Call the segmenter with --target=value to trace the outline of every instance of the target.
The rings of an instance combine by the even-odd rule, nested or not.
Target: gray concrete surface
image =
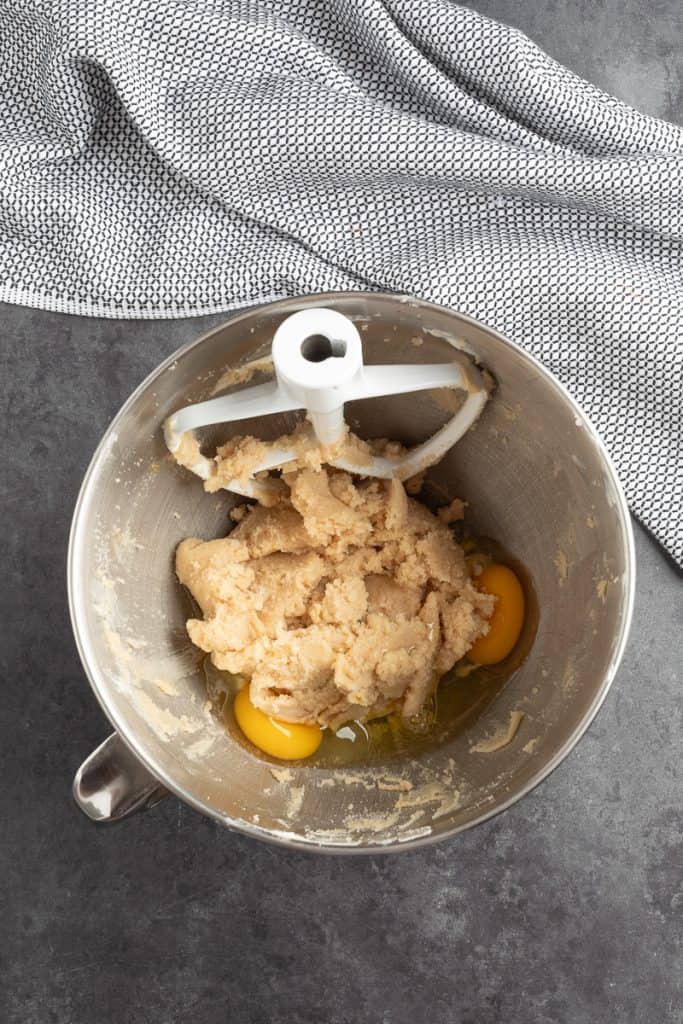
[[[600,715],[574,753],[541,787],[502,816],[448,843],[392,858],[323,858],[271,848],[228,833],[174,800],[115,828],[95,829],[71,804],[69,785],[76,766],[109,731],[81,671],[68,623],[64,577],[68,524],[80,479],[101,431],[136,383],[167,353],[217,319],[156,323],[89,320],[0,306],[4,556],[1,744],[2,756],[0,870],[0,1022],[11,1024],[155,1024],[200,1021],[204,1024],[503,1024],[680,1023],[683,1019],[681,964],[683,857],[681,830],[681,685],[683,594],[680,576],[641,529],[636,529],[639,573],[635,622],[621,671]],[[473,5],[527,30],[557,58],[652,113],[681,121],[680,55],[683,32],[679,0],[531,3]]]

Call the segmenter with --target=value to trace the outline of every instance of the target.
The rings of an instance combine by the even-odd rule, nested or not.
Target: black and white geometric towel
[[[600,430],[618,466],[632,509],[679,561],[683,563],[683,263],[683,129],[642,115],[561,68],[520,33],[446,0],[122,0],[16,0],[3,5],[0,46],[0,299],[69,312],[117,317],[169,317],[219,311],[258,300],[327,289],[372,288],[413,293],[471,314],[525,345],[564,381]]]

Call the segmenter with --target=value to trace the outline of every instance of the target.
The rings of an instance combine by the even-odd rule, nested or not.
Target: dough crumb
[[[515,710],[510,713],[508,721],[494,730],[493,734],[481,740],[470,748],[472,753],[492,753],[508,745],[514,739],[525,716],[523,712]]]
[[[447,525],[464,519],[465,513],[466,503],[458,498],[454,498],[450,504],[437,510],[437,514],[440,520]]]

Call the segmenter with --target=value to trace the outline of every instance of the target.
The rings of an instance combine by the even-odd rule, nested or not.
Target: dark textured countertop
[[[2,590],[2,902],[0,917],[0,1021],[10,1024],[135,1024],[200,1021],[205,1024],[356,1024],[456,1024],[596,1024],[681,1024],[682,1016],[681,950],[683,906],[681,667],[683,660],[683,589],[680,576],[640,527],[635,530],[639,573],[634,624],[625,658],[605,706],[577,749],[544,784],[502,816],[437,847],[380,858],[335,858],[283,851],[231,834],[173,799],[116,827],[97,829],[78,813],[70,798],[70,780],[80,760],[110,732],[81,670],[67,619],[65,561],[69,521],[80,480],[101,432],[129,392],[161,358],[220,318],[167,322],[89,320],[1,305],[3,462],[5,474],[5,584]],[[683,120],[680,53],[683,46],[683,14],[678,0],[511,2],[498,1],[473,6],[525,30],[559,60],[649,113]]]

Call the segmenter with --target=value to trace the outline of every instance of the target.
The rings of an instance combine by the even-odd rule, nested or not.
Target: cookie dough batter
[[[177,550],[176,567],[179,579],[190,589],[204,617],[186,624],[191,641],[209,654],[216,667],[251,679],[252,703],[279,720],[335,727],[351,719],[369,719],[397,709],[406,718],[418,713],[440,679],[487,629],[495,598],[478,591],[470,582],[463,553],[446,523],[460,516],[462,505],[453,503],[441,519],[408,495],[400,481],[361,480],[342,471],[303,463],[281,476],[275,494],[271,490],[266,504],[241,505],[232,512],[236,525],[227,538],[207,541],[192,538],[182,542]],[[225,477],[237,475],[230,459],[244,457],[246,447],[233,444],[218,456]]]

